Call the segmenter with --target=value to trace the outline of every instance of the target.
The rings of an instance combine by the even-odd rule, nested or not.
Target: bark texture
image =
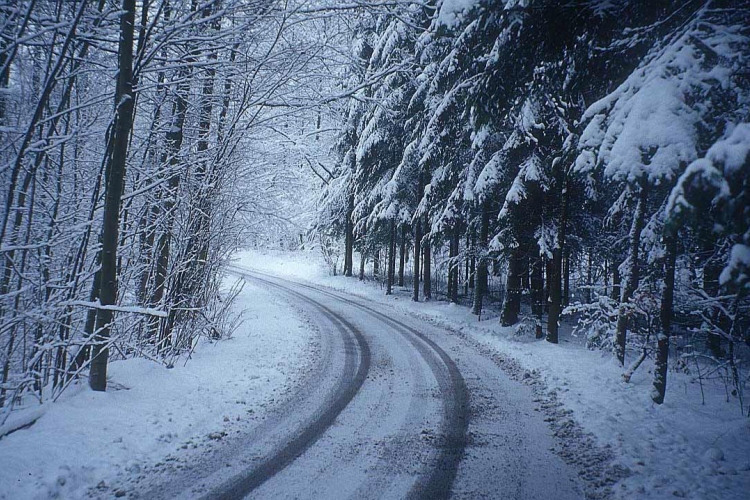
[[[117,277],[116,273],[119,220],[119,213],[124,184],[125,169],[134,107],[133,84],[133,50],[135,15],[135,0],[123,0],[120,22],[120,37],[118,51],[118,80],[115,98],[116,112],[116,122],[113,153],[107,169],[102,239],[102,258],[99,299],[102,306],[115,305],[117,300]],[[90,387],[96,391],[105,391],[107,380],[108,347],[113,311],[103,308],[98,311],[96,321],[96,341],[93,346],[89,382]]]

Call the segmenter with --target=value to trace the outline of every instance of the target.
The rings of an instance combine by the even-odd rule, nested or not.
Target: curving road
[[[322,499],[421,498],[577,499],[584,498],[573,471],[549,450],[555,445],[540,414],[535,411],[529,388],[509,379],[495,363],[449,332],[384,306],[369,305],[364,299],[235,267],[235,273],[285,297],[306,312],[322,332],[319,359],[303,386],[252,430],[233,439],[206,460],[186,467],[166,481],[139,493],[144,498],[318,498]]]

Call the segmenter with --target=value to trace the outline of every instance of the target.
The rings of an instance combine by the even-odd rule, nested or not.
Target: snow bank
[[[560,401],[582,427],[595,436],[600,445],[610,447],[629,474],[614,485],[615,498],[645,500],[677,497],[701,500],[745,498],[750,488],[750,420],[742,416],[735,398],[727,402],[724,385],[704,381],[705,405],[701,404],[701,387],[692,376],[670,371],[666,401],[660,406],[654,404],[649,397],[652,381],[651,366],[645,362],[628,383],[622,382],[622,370],[607,352],[586,350],[582,340],[571,336],[569,327],[563,329],[559,346],[516,335],[514,328],[503,328],[496,319],[478,322],[468,308],[443,302],[413,303],[407,290],[398,290],[387,298],[374,282],[362,283],[355,279],[329,276],[314,254],[270,254],[242,253],[237,258],[239,264],[272,273],[281,268],[285,276],[301,278],[388,305],[468,335],[483,346],[515,360],[530,373],[538,374],[556,400]]]
[[[251,419],[260,416],[269,402],[278,398],[301,374],[314,334],[306,324],[292,314],[287,306],[260,289],[246,284],[235,305],[236,312],[242,311],[244,322],[230,340],[199,345],[187,365],[180,362],[172,369],[145,359],[111,362],[109,387],[106,393],[96,393],[82,387],[72,389],[58,402],[47,406],[46,412],[31,426],[0,439],[0,499],[52,498],[81,498],[91,488],[97,488],[100,495],[113,496],[110,486],[118,474],[135,475],[180,453],[203,447],[233,427],[252,424]]]

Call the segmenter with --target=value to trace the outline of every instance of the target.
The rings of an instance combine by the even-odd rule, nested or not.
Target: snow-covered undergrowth
[[[96,496],[119,496],[125,492],[112,486],[118,475],[137,476],[143,471],[158,470],[159,465],[210,445],[260,417],[274,400],[278,402],[301,375],[316,334],[302,319],[290,313],[289,306],[259,288],[246,284],[233,306],[244,320],[231,339],[214,343],[206,342],[198,346],[189,361],[180,360],[172,370],[143,358],[111,363],[107,393],[96,393],[82,387],[72,388],[58,402],[47,405],[41,417],[29,428],[16,431],[0,439],[0,498],[11,500],[33,498],[82,498],[90,488],[95,488]],[[28,411],[39,412],[37,407]]]
[[[554,345],[525,336],[517,335],[514,328],[502,328],[496,318],[479,322],[467,308],[439,301],[413,303],[407,291],[397,289],[392,297],[385,297],[380,286],[373,282],[362,283],[355,279],[330,276],[315,253],[267,253],[247,252],[236,256],[239,265],[285,276],[303,279],[390,305],[451,329],[477,343],[484,352],[496,354],[516,377],[531,385],[539,380],[540,407],[555,433],[562,438],[560,454],[578,466],[585,478],[591,481],[602,481],[601,473],[587,477],[586,468],[598,468],[596,456],[577,456],[583,450],[564,440],[588,438],[574,431],[577,426],[594,436],[599,446],[612,451],[619,466],[612,469],[618,474],[611,488],[615,498],[636,499],[690,498],[698,500],[722,500],[746,498],[750,483],[750,419],[741,415],[736,398],[729,396],[728,403],[724,385],[704,383],[705,404],[702,404],[700,385],[693,376],[670,371],[666,401],[660,407],[650,400],[653,361],[644,362],[628,384],[622,381],[622,371],[609,352],[587,350],[583,345],[583,340],[570,335],[571,327],[563,328],[560,344]]]

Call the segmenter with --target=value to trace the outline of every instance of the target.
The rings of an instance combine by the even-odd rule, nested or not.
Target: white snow
[[[750,123],[740,123],[730,129],[726,136],[710,147],[705,158],[700,158],[692,162],[681,176],[669,196],[666,212],[672,216],[680,216],[681,213],[693,211],[692,205],[686,196],[686,189],[691,188],[695,191],[697,186],[699,194],[715,205],[728,200],[735,196],[739,198],[733,202],[743,206],[742,182],[747,173],[750,156]],[[746,286],[750,280],[748,273],[750,269],[750,248],[747,244],[750,240],[750,234],[744,225],[745,234],[739,235],[745,242],[737,242],[732,247],[729,260],[720,276],[720,284],[726,285],[733,281],[740,286]]]
[[[40,418],[31,426],[0,438],[0,499],[82,498],[89,488],[100,486],[100,494],[106,494],[117,474],[134,475],[159,463],[204,447],[222,437],[224,433],[250,424],[300,376],[314,335],[309,326],[290,311],[289,307],[259,288],[246,284],[235,305],[235,311],[243,313],[244,322],[229,340],[199,345],[188,362],[181,361],[172,369],[144,359],[111,362],[109,387],[106,393],[97,393],[80,386],[69,389],[58,402],[44,405]],[[21,411],[12,417],[15,422],[40,415],[39,407]],[[9,428],[0,428],[0,435]]]
[[[722,285],[729,283],[733,279],[740,283],[746,283],[750,280],[750,276],[747,276],[746,270],[750,269],[750,246],[741,243],[737,243],[732,246],[730,257],[726,267],[723,269],[719,280]]]
[[[622,370],[607,352],[586,350],[582,339],[571,336],[569,325],[564,324],[560,345],[555,345],[517,335],[515,327],[501,328],[495,312],[479,323],[467,308],[439,301],[413,303],[409,291],[397,289],[393,296],[385,297],[381,286],[373,282],[362,283],[355,279],[329,276],[315,253],[263,253],[248,252],[236,256],[240,265],[309,281],[368,298],[371,302],[385,304],[446,327],[463,332],[494,351],[515,359],[529,372],[536,372],[582,427],[593,434],[600,445],[611,447],[620,463],[631,472],[614,486],[615,497],[621,499],[655,500],[674,497],[701,500],[745,499],[750,485],[750,419],[741,414],[735,397],[727,399],[724,385],[717,382],[704,380],[705,404],[701,402],[701,389],[694,377],[669,371],[667,399],[661,407],[650,400],[653,366],[646,360],[628,383],[622,381]]]
[[[713,104],[707,96],[731,85],[732,68],[745,65],[745,39],[736,33],[734,29],[701,21],[704,11],[691,24],[680,37],[663,47],[655,47],[642,64],[613,92],[591,105],[584,114],[583,121],[588,123],[579,140],[581,152],[576,162],[578,172],[586,172],[598,165],[604,166],[604,176],[619,181],[634,182],[645,174],[653,184],[673,180],[681,167],[697,158],[699,146],[699,128],[702,120],[713,112]],[[705,56],[705,47],[721,56],[712,61]]]
[[[170,370],[144,359],[112,363],[110,389],[105,393],[95,393],[83,388],[74,389],[58,402],[47,406],[34,425],[0,438],[0,498],[78,498],[100,483],[105,493],[120,475],[134,475],[158,463],[209,445],[212,437],[249,423],[298,377],[314,335],[296,315],[263,291],[247,284],[236,305],[246,313],[246,321],[231,340],[199,346],[190,362]],[[676,497],[700,500],[742,498],[750,488],[750,419],[741,415],[735,399],[726,397],[723,384],[703,380],[706,402],[702,405],[699,386],[693,377],[670,371],[666,404],[655,406],[648,397],[652,381],[648,360],[634,375],[630,383],[622,382],[621,369],[606,352],[585,350],[583,343],[565,328],[559,346],[517,335],[517,329],[500,327],[496,313],[490,310],[479,323],[467,308],[438,301],[412,303],[407,289],[397,289],[393,297],[386,297],[376,283],[327,275],[327,268],[315,253],[245,252],[237,256],[238,265],[329,286],[466,334],[487,348],[517,361],[523,369],[536,373],[577,422],[603,446],[609,446],[630,474],[615,485],[615,498],[658,499]]]
[[[500,169],[502,168],[503,152],[499,151],[494,153],[479,174],[473,188],[473,193],[477,195],[478,200],[481,201],[488,195],[492,195],[492,189],[498,184],[500,177]]]
[[[734,174],[746,165],[750,154],[750,123],[741,123],[736,125],[726,139],[723,139],[712,145],[707,154],[707,158],[715,164],[723,165],[724,172],[726,176],[730,176]]]
[[[456,28],[463,21],[464,17],[468,12],[479,4],[479,0],[443,0],[440,9],[437,20],[437,24],[440,25],[445,26],[451,29]]]

